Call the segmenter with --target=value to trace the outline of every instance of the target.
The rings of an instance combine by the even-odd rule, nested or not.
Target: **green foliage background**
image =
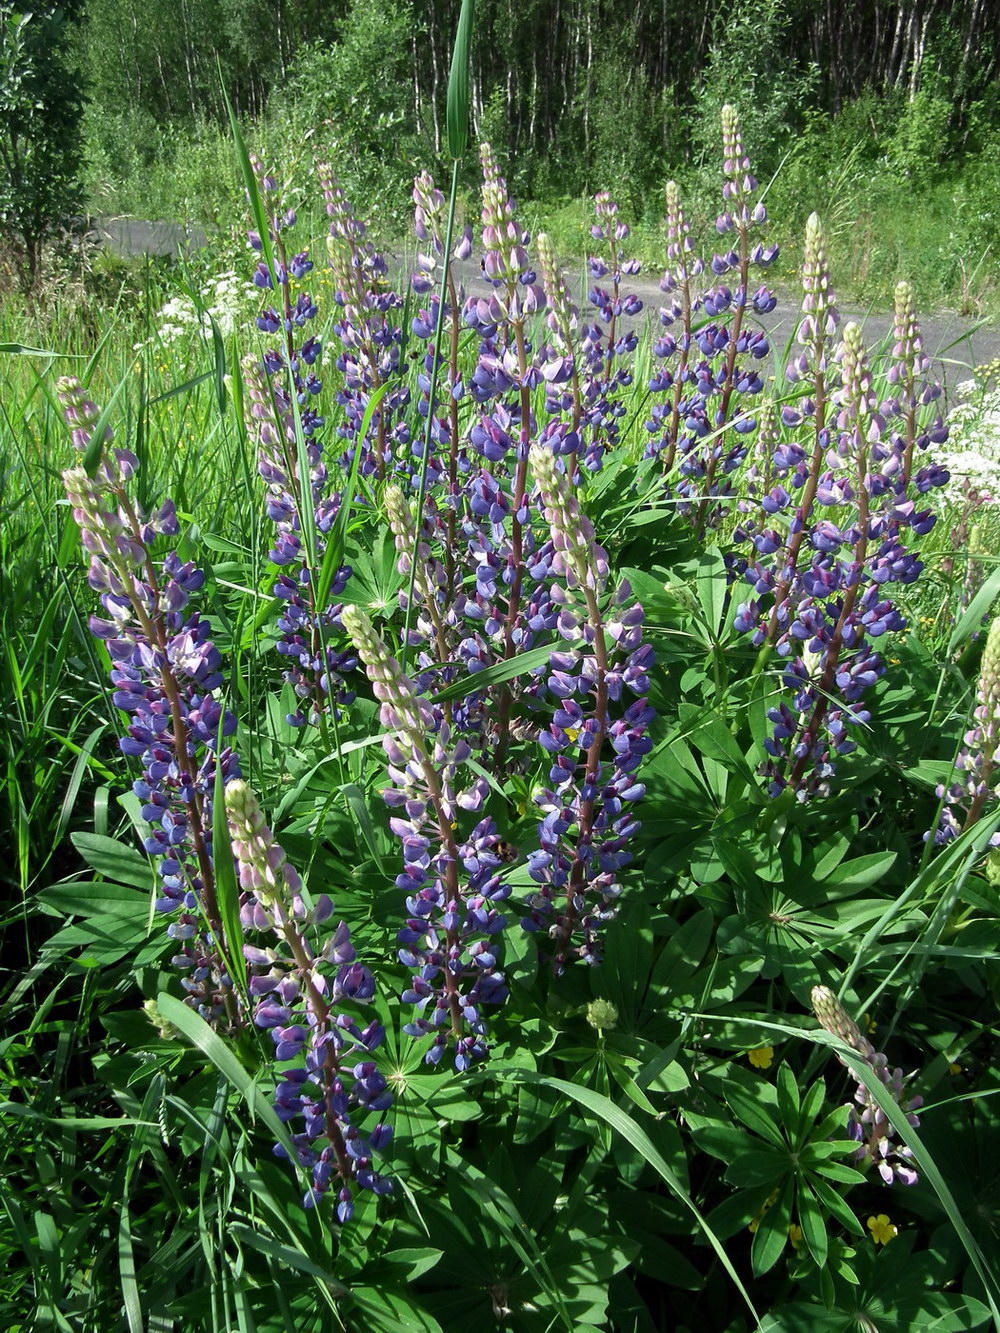
[[[469,1078],[424,1068],[419,1048],[398,1034],[395,849],[386,829],[374,702],[361,698],[345,723],[339,782],[313,739],[288,727],[267,631],[273,570],[255,463],[236,396],[248,328],[158,342],[152,316],[178,277],[100,263],[83,300],[58,287],[43,310],[0,305],[0,643],[3,979],[0,988],[0,1099],[6,1127],[0,1170],[0,1310],[11,1329],[400,1333],[711,1330],[780,1332],[999,1328],[997,869],[983,856],[995,815],[940,853],[923,842],[972,710],[985,615],[999,587],[995,517],[977,560],[989,582],[971,608],[962,601],[967,554],[950,550],[951,513],[939,525],[862,745],[829,800],[807,807],[763,797],[757,780],[771,672],[753,689],[755,654],[735,632],[722,549],[695,541],[642,458],[649,343],[641,344],[620,449],[582,487],[582,504],[644,605],[657,656],[655,743],[639,855],[602,966],[539,986],[523,939],[509,946],[517,994],[497,1023],[492,1063]],[[957,293],[996,242],[995,13],[990,5],[768,3],[730,7],[603,3],[483,0],[474,79],[475,132],[493,138],[534,219],[549,218],[563,251],[582,243],[585,191],[610,183],[641,221],[634,238],[660,257],[660,184],[670,170],[693,191],[696,228],[717,201],[716,107],[738,95],[779,235],[818,203],[834,228],[837,274],[872,292],[909,270],[925,298]],[[316,887],[331,888],[363,947],[386,959],[379,999],[396,1097],[395,1198],[340,1232],[304,1209],[295,1175],[272,1156],[270,1054],[251,1031],[229,1046],[179,1002],[169,943],[148,904],[153,871],[136,847],[135,810],[100,648],[86,628],[94,602],[58,477],[70,454],[51,383],[61,370],[78,372],[141,458],[141,503],[173,496],[182,517],[181,551],[208,569],[202,602],[229,663],[242,750],[282,842]],[[246,276],[244,188],[218,105],[217,69],[257,145],[309,203],[313,157],[329,157],[382,235],[403,234],[412,172],[442,155],[448,49],[457,5],[409,3],[388,11],[254,0],[232,5],[93,2],[77,32],[91,99],[84,118],[91,207],[207,220],[219,227],[204,275],[225,255]],[[890,1190],[854,1169],[843,1123],[855,1080],[833,1060],[808,1010],[813,982],[833,984],[925,1095],[917,1187]],[[348,552],[359,596],[400,631],[396,559],[377,505],[352,520]],[[512,841],[531,846],[530,775],[511,793]],[[337,318],[328,271],[317,274],[325,339]],[[887,1212],[900,1233],[880,1249],[865,1221]]]
[[[998,237],[994,200],[1000,187],[1000,156],[997,149],[1000,6],[993,0],[952,7],[916,0],[816,3],[806,0],[692,6],[676,0],[642,0],[626,7],[603,0],[481,0],[471,82],[473,136],[486,138],[510,165],[511,187],[548,217],[571,214],[582,231],[582,196],[610,187],[631,216],[652,230],[659,222],[661,183],[673,175],[709,216],[717,108],[728,99],[743,108],[745,134],[763,181],[776,174],[773,211],[793,238],[815,207],[841,226],[839,270],[861,295],[885,295],[900,272],[919,275],[925,298],[975,305],[992,295]],[[331,159],[350,192],[376,201],[369,214],[387,236],[405,233],[408,184],[418,167],[441,160],[449,45],[458,13],[457,0],[406,0],[389,8],[355,0],[344,8],[303,0],[149,0],[89,0],[80,32],[81,58],[88,88],[86,185],[92,211],[216,222],[238,201],[240,189],[227,154],[219,74],[232,104],[289,174],[315,156]]]

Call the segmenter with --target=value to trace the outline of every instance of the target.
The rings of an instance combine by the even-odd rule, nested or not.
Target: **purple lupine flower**
[[[403,301],[388,283],[386,262],[367,238],[365,224],[358,218],[328,165],[318,167],[329,223],[327,249],[335,286],[335,300],[342,313],[332,328],[341,348],[335,364],[345,379],[336,399],[344,410],[345,420],[337,432],[349,445],[341,462],[349,467],[355,448],[361,449],[361,473],[384,476],[392,461],[394,447],[410,447],[410,432],[401,414],[409,402],[409,389],[401,382],[386,393],[377,406],[365,439],[358,438],[370,397],[398,373],[402,332],[392,317]]]
[[[732,478],[747,457],[747,438],[757,426],[755,398],[762,392],[763,379],[757,367],[770,353],[765,331],[751,326],[750,316],[767,314],[777,304],[774,295],[763,284],[751,291],[751,269],[767,267],[777,254],[776,247],[752,246],[751,232],[766,221],[766,209],[751,198],[758,187],[743,148],[738,116],[732,106],[723,107],[723,211],[715,225],[720,237],[736,232],[736,247],[713,257],[710,267],[719,284],[702,292],[693,285],[705,268],[696,256],[675,184],[667,184],[667,268],[659,284],[672,303],[660,310],[660,323],[668,331],[654,342],[653,355],[664,363],[650,378],[650,391],[664,401],[654,402],[645,426],[651,436],[646,455],[661,455],[679,511],[691,515],[699,531],[720,525],[736,501]],[[709,321],[695,325],[694,315],[702,309]]]
[[[639,260],[627,257],[621,243],[627,239],[631,229],[619,216],[619,205],[606,190],[595,194],[595,222],[591,227],[592,238],[605,244],[599,253],[588,256],[588,270],[594,282],[587,295],[597,314],[593,322],[583,325],[578,351],[583,419],[573,427],[580,432],[579,458],[587,470],[598,471],[605,451],[619,442],[620,424],[626,410],[621,391],[632,385],[632,358],[639,341],[636,331],[621,328],[622,317],[639,315],[644,305],[636,294],[623,291],[623,280],[640,272]]]
[[[482,205],[484,271],[494,290],[488,301],[487,326],[482,325],[480,306],[470,299],[463,313],[467,323],[481,332],[477,367],[470,384],[470,393],[481,409],[468,437],[487,465],[468,485],[490,496],[489,514],[480,513],[473,502],[466,521],[471,557],[482,567],[484,559],[490,566],[489,586],[505,595],[506,606],[498,606],[496,618],[502,626],[502,659],[509,659],[525,648],[523,619],[526,607],[536,598],[531,571],[534,548],[527,491],[529,445],[538,430],[532,409],[532,390],[543,383],[542,355],[532,348],[526,333],[526,317],[545,308],[545,297],[527,253],[530,236],[515,220],[516,208],[488,143],[480,147],[483,174]],[[495,746],[496,772],[503,773],[507,760],[514,689],[506,683],[500,687]],[[499,508],[510,515],[509,533],[496,521]]]
[[[319,405],[322,386],[317,371],[322,349],[316,335],[298,333],[317,316],[317,308],[309,292],[297,285],[314,267],[307,250],[288,256],[287,233],[296,226],[295,211],[282,207],[274,178],[266,173],[258,157],[250,155],[267,213],[269,235],[273,245],[280,311],[267,307],[256,322],[263,333],[281,333],[279,344],[266,348],[261,359],[246,357],[242,363],[247,390],[246,409],[248,430],[258,449],[258,467],[268,491],[268,513],[278,532],[270,557],[281,569],[273,589],[282,606],[277,625],[280,634],[277,649],[289,664],[284,676],[302,705],[287,720],[300,727],[310,720],[326,730],[328,710],[352,700],[343,678],[356,664],[338,642],[337,605],[316,606],[315,589],[326,537],[338,513],[342,498],[339,489],[331,489],[321,436],[325,422]],[[335,597],[345,588],[351,570],[346,566],[335,572],[329,593]],[[306,539],[304,516],[308,509],[313,517],[308,529],[316,534],[315,550]],[[309,477],[301,477],[300,434]],[[260,263],[257,273],[269,279],[262,286],[272,287],[266,264]],[[250,234],[251,248],[261,250],[260,237]]]
[[[440,260],[444,255],[444,236],[446,221],[446,203],[444,193],[436,187],[432,176],[425,170],[415,178],[412,196],[415,208],[415,233],[426,248],[417,256],[417,269],[411,276],[411,286],[419,295],[433,291],[435,274]],[[458,260],[467,259],[471,253],[473,240],[471,225],[465,224],[460,238],[454,246],[452,257]]]
[[[584,414],[577,357],[578,312],[570,297],[550,239],[546,234],[540,233],[537,238],[539,263],[547,307],[546,322],[552,341],[543,352],[542,372],[546,391],[546,411],[554,417],[570,409],[572,414],[570,430],[563,433],[563,439],[572,441],[566,452],[576,452],[579,448],[579,429]]]
[[[339,509],[340,495],[327,493],[327,471],[315,436],[304,440],[304,455],[310,469],[308,478],[302,478],[294,415],[286,389],[267,374],[266,363],[250,355],[242,363],[247,395],[245,401],[248,429],[258,448],[258,469],[267,487],[267,511],[276,528],[276,539],[269,555],[280,570],[273,589],[281,605],[277,625],[280,635],[276,649],[288,662],[284,676],[303,705],[287,719],[299,727],[309,720],[324,725],[327,708],[348,705],[354,698],[344,679],[357,666],[353,654],[338,641],[340,605],[316,606],[317,570],[325,548],[324,539]],[[309,553],[303,538],[302,516],[307,486],[319,535],[318,550]],[[351,571],[346,565],[335,574],[329,590],[334,598],[345,589]]]
[[[627,843],[640,826],[632,810],[645,791],[636,773],[652,743],[647,733],[654,714],[645,697],[652,652],[642,641],[643,612],[638,602],[629,606],[630,588],[623,582],[605,610],[608,562],[553,453],[538,442],[531,449],[531,462],[552,536],[551,571],[561,582],[557,631],[564,642],[550,657],[547,690],[557,703],[550,723],[537,740],[550,758],[549,785],[534,798],[544,816],[539,826],[539,848],[528,855],[529,872],[540,888],[530,897],[523,927],[531,931],[545,930],[553,942],[552,965],[558,975],[572,952],[593,964],[600,961],[602,928],[615,914],[621,889],[618,872],[632,860]],[[612,712],[627,691],[640,697],[613,719]]]
[[[468,636],[468,629],[461,621],[451,593],[449,573],[444,562],[435,556],[433,548],[447,541],[447,523],[443,521],[432,496],[425,500],[424,519],[419,536],[409,503],[398,486],[391,484],[384,489],[383,502],[398,554],[397,568],[400,573],[412,576],[416,618],[409,630],[407,647],[417,648],[417,685],[422,692],[452,682],[463,668],[453,665],[457,656],[463,656],[462,643]],[[473,689],[463,703],[445,705],[445,716],[474,744],[482,744],[483,704]],[[399,600],[402,610],[408,607],[408,591],[400,590]],[[488,656],[485,644],[481,640],[476,646],[479,654]],[[458,601],[464,610],[468,605],[468,599],[461,595]]]
[[[731,478],[747,454],[745,438],[756,425],[752,407],[739,405],[760,393],[764,383],[754,364],[769,356],[769,343],[763,330],[747,326],[747,312],[763,313],[774,307],[774,297],[764,285],[751,295],[750,271],[755,267],[766,269],[777,255],[777,247],[751,246],[751,233],[768,219],[763,203],[752,201],[758,185],[743,147],[740,121],[734,106],[722,107],[724,212],[715,221],[719,236],[736,232],[737,247],[713,257],[712,272],[727,281],[702,295],[702,306],[713,321],[695,334],[704,359],[696,369],[696,392],[686,406],[684,426],[696,442],[685,450],[679,469],[678,494],[685,500],[699,499],[694,518],[699,531],[718,524],[725,512],[718,500],[732,496]],[[731,288],[727,283],[731,272],[736,284]]]
[[[501,1004],[508,993],[497,953],[497,939],[507,920],[497,908],[511,892],[500,871],[499,838],[492,820],[484,817],[464,837],[458,828],[464,812],[480,812],[487,793],[486,782],[470,773],[467,787],[458,785],[472,750],[463,738],[453,741],[452,729],[440,706],[419,695],[413,681],[405,675],[362,610],[348,606],[342,617],[372,682],[386,734],[383,740],[392,787],[383,794],[393,813],[389,824],[402,843],[403,869],[396,882],[407,894],[408,919],[399,934],[401,962],[416,970],[402,999],[416,1006],[416,1016],[405,1029],[409,1035],[434,1037],[425,1059],[435,1065],[453,1044],[455,1068],[463,1070],[487,1054],[484,1006]]]
[[[275,1108],[281,1120],[289,1124],[298,1162],[310,1172],[311,1187],[304,1196],[305,1206],[314,1206],[327,1192],[336,1191],[338,1221],[345,1224],[353,1214],[355,1189],[367,1189],[380,1196],[390,1191],[393,1183],[373,1170],[373,1158],[385,1149],[393,1133],[381,1116],[392,1105],[392,1092],[371,1056],[384,1040],[384,1028],[374,1019],[362,1028],[350,1009],[372,999],[376,987],[370,970],[357,962],[348,927],[342,921],[320,952],[313,951],[307,928],[326,919],[333,908],[325,896],[309,911],[303,902],[301,880],[267,825],[256,796],[241,779],[226,786],[226,814],[242,888],[241,915],[247,931],[270,931],[278,937],[278,947],[245,946],[255,1025],[271,1033],[277,1063],[292,1065],[283,1070],[275,1095]],[[362,1133],[357,1123],[373,1111],[379,1122]]]
[[[174,505],[168,500],[156,515],[142,517],[125,487],[139,465],[129,450],[103,448],[93,477],[79,466],[63,472],[64,486],[89,559],[88,584],[99,595],[105,617],[91,617],[91,631],[104,642],[110,656],[114,704],[132,718],[119,744],[124,754],[139,759],[143,772],[133,785],[150,830],[144,848],[156,861],[161,884],[156,909],[174,915],[167,932],[180,946],[172,962],[182,970],[187,999],[208,1021],[238,1022],[236,1002],[224,959],[226,943],[215,893],[212,840],[212,803],[217,767],[226,783],[239,775],[237,758],[219,742],[235,730],[236,720],[219,699],[221,658],[212,641],[209,623],[186,609],[191,595],[204,583],[204,573],[172,552],[155,562],[149,549],[157,536],[178,534]],[[86,450],[100,415],[76,379],[63,378],[56,385],[77,449]]]
[[[808,539],[815,553],[799,584],[803,598],[796,607],[784,642],[803,644],[804,651],[791,657],[782,679],[794,693],[794,709],[798,716],[792,735],[786,737],[787,717],[772,718],[782,733],[767,742],[772,793],[787,785],[801,797],[823,789],[834,770],[832,755],[850,753],[855,747],[848,728],[868,721],[870,715],[858,701],[884,670],[882,659],[869,648],[869,640],[905,626],[900,613],[883,594],[887,581],[910,581],[912,558],[891,540],[874,543],[886,531],[872,507],[878,490],[872,471],[873,455],[884,425],[877,412],[860,327],[848,325],[842,346],[843,389],[839,394],[838,441],[829,453],[834,465],[847,463],[850,471],[842,477],[830,475],[821,479],[835,513],[848,498],[856,499],[857,520],[838,524],[826,518],[814,522]]]
[[[918,418],[921,409],[942,396],[941,386],[926,378],[931,365],[923,347],[921,333],[915,314],[913,289],[910,283],[903,280],[896,284],[894,296],[894,342],[892,350],[893,361],[887,372],[887,378],[894,391],[888,402],[882,405],[883,415],[901,418],[902,446],[900,464],[900,480],[904,486],[911,478],[915,449],[927,449],[933,432],[943,441],[944,422],[939,412],[930,429],[920,430]]]
[[[1000,799],[1000,783],[996,774],[997,747],[1000,740],[1000,616],[991,622],[984,649],[976,693],[977,702],[972,725],[965,735],[955,766],[961,775],[950,787],[939,786],[937,796],[946,799],[934,840],[939,843],[948,842],[976,823],[988,803]],[[993,847],[1000,846],[1000,833],[995,833],[990,841]]]
[[[773,793],[789,785],[801,798],[824,787],[834,768],[833,756],[855,749],[849,728],[869,720],[861,698],[884,672],[884,662],[871,645],[885,634],[903,629],[905,622],[891,595],[891,585],[913,583],[923,567],[904,541],[907,531],[918,537],[930,529],[934,517],[909,500],[898,464],[905,449],[905,436],[888,430],[875,398],[859,327],[848,325],[839,354],[843,386],[831,392],[830,406],[837,409],[834,431],[822,431],[827,471],[810,470],[816,506],[831,517],[809,514],[802,531],[812,553],[810,563],[788,578],[787,563],[774,599],[786,586],[791,595],[778,625],[777,647],[788,659],[783,681],[793,692],[797,724],[788,736],[786,714],[775,714],[776,733],[768,744]],[[773,515],[792,510],[786,488],[772,488]],[[758,588],[769,583],[757,561],[748,573]],[[769,623],[776,623],[772,606]]]
[[[807,225],[803,278],[803,318],[797,331],[801,350],[789,361],[788,376],[804,388],[795,408],[783,407],[780,421],[791,437],[778,430],[771,414],[759,435],[734,536],[752,548],[748,559],[734,559],[731,570],[750,583],[754,596],[738,607],[734,625],[765,652],[772,648],[785,661],[782,680],[791,697],[770,710],[774,730],[766,744],[771,794],[791,787],[800,799],[826,789],[838,756],[853,751],[852,729],[870,719],[862,698],[886,668],[873,646],[884,634],[901,630],[905,623],[892,595],[892,584],[912,584],[923,568],[911,545],[934,525],[934,516],[917,498],[940,480],[930,467],[911,477],[908,459],[920,437],[917,417],[906,418],[915,392],[915,378],[907,368],[920,364],[919,335],[902,293],[898,352],[905,392],[878,404],[859,327],[850,324],[832,356],[838,318],[828,275],[821,224],[814,214]]]
[[[504,319],[516,323],[544,308],[545,298],[529,260],[527,249],[530,237],[514,220],[516,206],[509,194],[490,145],[484,142],[479,148],[483,174],[482,201],[483,242],[485,249],[483,260],[483,273],[494,289],[494,298]]]
[[[791,381],[811,379],[812,397],[800,400],[801,410],[783,409],[783,424],[792,428],[808,418],[814,428],[811,457],[798,441],[777,444],[774,457],[775,478],[802,494],[796,505],[788,509],[787,533],[772,532],[768,551],[756,537],[754,543],[762,554],[778,556],[773,562],[752,562],[746,576],[758,595],[774,593],[763,625],[756,624],[762,606],[758,601],[742,605],[739,616],[754,625],[753,642],[758,646],[777,642],[781,653],[792,609],[789,595],[797,579],[800,554],[808,532],[830,437],[826,422],[828,394],[837,377],[831,365],[831,353],[839,316],[830,282],[823,229],[818,215],[813,213],[807,221],[803,261],[803,316],[797,335],[802,351],[790,360],[785,372]]]
[[[848,1134],[859,1144],[854,1160],[858,1166],[874,1165],[885,1184],[915,1184],[918,1178],[911,1149],[894,1141],[895,1130],[885,1113],[870,1093],[866,1083],[859,1083],[852,1103],[848,1108]],[[908,1094],[906,1090],[907,1079],[900,1068],[890,1070],[887,1057],[875,1050],[833,992],[828,987],[816,986],[811,993],[813,1009],[821,1026],[856,1051],[871,1068],[872,1075],[867,1084],[875,1080],[883,1084],[903,1111],[910,1126],[919,1127],[919,1119],[915,1112],[924,1103],[921,1096]]]
[[[665,188],[667,242],[666,247],[667,268],[660,280],[660,289],[671,298],[671,304],[660,308],[659,321],[662,328],[669,329],[679,323],[677,330],[655,339],[652,350],[653,356],[665,363],[676,354],[677,362],[672,370],[665,365],[654,373],[648,385],[653,394],[670,394],[667,403],[655,403],[645,427],[655,437],[647,447],[646,456],[662,455],[664,471],[669,474],[672,469],[680,439],[681,413],[685,395],[696,381],[696,375],[690,365],[692,349],[696,346],[693,336],[693,317],[701,305],[701,298],[695,291],[692,282],[704,272],[704,262],[693,255],[694,247],[676,183],[670,180]]]

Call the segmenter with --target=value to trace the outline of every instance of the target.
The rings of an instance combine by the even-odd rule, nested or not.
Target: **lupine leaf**
[[[785,1024],[767,1020],[732,1016],[722,1019],[717,1015],[698,1014],[692,1016],[709,1021],[751,1024],[757,1029],[776,1032],[788,1037],[793,1036],[833,1050],[865,1087],[885,1115],[901,1141],[911,1149],[914,1160],[935,1192],[985,1288],[995,1328],[1000,1331],[1000,1280],[972,1234],[938,1166],[895,1098],[879,1079],[871,1077],[871,1068],[861,1056],[844,1042],[823,1029],[810,1032],[792,1028]],[[832,1162],[817,1168],[822,1174],[834,1176]]]
[[[750,1296],[715,1232],[710,1227],[676,1175],[639,1124],[611,1100],[599,1093],[573,1083],[524,1070],[508,1068],[491,1071],[496,1077],[516,1082],[538,1084],[566,1096],[597,1116],[640,1152],[646,1161],[692,1214],[757,1323],[759,1319]]]
[[[150,891],[155,881],[155,873],[147,859],[130,847],[110,837],[84,832],[78,832],[71,835],[73,845],[87,863],[113,883],[135,886]]]
[[[278,1117],[270,1101],[263,1095],[254,1080],[222,1038],[191,1008],[167,992],[161,992],[157,997],[157,1007],[161,1015],[183,1034],[191,1044],[198,1048],[240,1095],[246,1103],[251,1115],[261,1119],[288,1154],[290,1163],[297,1163],[297,1154],[286,1127]]]

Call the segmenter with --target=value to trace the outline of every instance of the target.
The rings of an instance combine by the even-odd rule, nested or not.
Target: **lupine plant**
[[[996,800],[997,782],[994,776],[1000,721],[1000,619],[993,619],[987,636],[976,691],[976,704],[970,729],[966,733],[954,766],[962,776],[949,786],[940,785],[937,793],[944,803],[935,839],[946,843],[977,822],[989,804]],[[993,845],[1000,845],[1000,836],[994,834]]]
[[[63,482],[88,560],[88,585],[99,595],[104,617],[91,616],[90,629],[107,647],[114,704],[131,718],[119,745],[123,753],[140,761],[143,773],[132,784],[149,830],[143,846],[156,861],[159,877],[156,910],[173,916],[166,932],[179,946],[172,963],[183,971],[183,989],[204,1016],[236,1026],[240,1021],[227,952],[234,943],[226,940],[216,887],[212,835],[212,805],[219,775],[223,783],[240,775],[234,753],[221,742],[235,730],[236,720],[219,698],[221,657],[210,637],[210,625],[195,612],[185,613],[191,596],[203,583],[204,573],[172,551],[157,561],[150,550],[158,537],[178,535],[176,511],[168,498],[155,513],[144,515],[137,508],[127,486],[139,466],[134,452],[111,446],[111,432],[77,380],[65,377],[56,386],[81,464],[63,471]]]
[[[860,1165],[874,1165],[887,1185],[897,1181],[906,1185],[915,1185],[919,1176],[913,1166],[913,1153],[906,1145],[894,1142],[893,1128],[882,1107],[873,1097],[864,1083],[859,1083],[848,1113],[848,1134],[859,1144],[855,1160]],[[871,1078],[881,1081],[904,1112],[911,1127],[920,1123],[915,1111],[924,1103],[922,1097],[905,1093],[906,1080],[901,1069],[890,1070],[886,1055],[877,1051],[846,1011],[834,992],[826,987],[814,987],[811,996],[814,1012],[822,1027],[842,1040],[860,1055],[871,1070]]]
[[[992,1150],[995,913],[997,624],[977,639],[987,607],[976,590],[939,664],[919,637],[931,533],[943,512],[945,416],[907,282],[898,284],[888,345],[839,320],[820,217],[807,223],[796,334],[784,363],[772,350],[776,249],[735,108],[724,107],[716,244],[699,246],[676,184],[666,185],[664,306],[647,314],[629,227],[610,192],[596,193],[580,291],[546,232],[532,238],[490,146],[480,148],[479,239],[425,170],[413,182],[416,263],[398,275],[325,165],[317,171],[325,239],[317,248],[271,171],[245,155],[253,327],[232,329],[230,398],[243,416],[213,423],[258,491],[223,488],[214,515],[177,458],[156,460],[141,423],[200,381],[103,415],[76,379],[56,386],[78,456],[62,477],[86,558],[78,578],[67,541],[52,551],[75,597],[101,600],[91,639],[58,661],[70,682],[103,653],[131,791],[112,803],[116,758],[102,758],[91,830],[75,812],[76,847],[94,874],[44,888],[39,911],[70,916],[20,987],[76,950],[79,1047],[100,1093],[67,1097],[61,1044],[37,1108],[12,1117],[11,1175],[41,1219],[33,1232],[17,1199],[7,1209],[34,1288],[68,1325],[280,1330],[616,1329],[877,1326],[888,1308],[902,1327],[1000,1327],[1000,1286],[988,1255],[995,1186],[934,1164]],[[65,1150],[66,1196],[34,1145],[54,1127],[65,1145],[101,1131],[114,1172],[81,1184],[76,1151]],[[3,1052],[13,1068],[61,1015],[57,985]],[[826,1037],[808,1016],[809,1001],[852,1073],[850,1103],[818,1074]],[[93,1198],[97,1261],[70,1262],[77,1210]],[[45,646],[12,660],[19,721]],[[65,742],[82,783],[105,732]],[[259,637],[282,655],[285,672],[242,670]],[[138,422],[134,449],[114,446],[110,418]],[[206,448],[192,470],[207,492],[221,473]],[[152,867],[130,846],[125,817],[138,826]],[[249,505],[273,524],[257,550]],[[473,257],[482,276],[462,284],[453,266]],[[150,900],[169,920],[166,940],[149,920]]]
[[[384,1112],[392,1103],[391,1091],[370,1055],[381,1045],[385,1032],[376,1019],[360,1029],[349,1008],[371,1000],[376,986],[371,970],[357,962],[349,927],[342,921],[318,954],[309,942],[308,927],[321,925],[333,911],[330,899],[322,894],[310,910],[303,901],[301,881],[267,826],[255,794],[240,778],[225,787],[227,821],[243,894],[239,913],[245,929],[259,936],[278,935],[278,946],[245,945],[244,951],[252,972],[249,984],[255,1026],[271,1032],[276,1062],[286,1065],[274,1097],[280,1120],[303,1127],[292,1137],[299,1163],[310,1170],[310,1187],[303,1201],[311,1207],[335,1184],[337,1194],[336,1217],[343,1223],[353,1216],[352,1185],[383,1195],[392,1183],[372,1170],[372,1156],[385,1149],[392,1130],[381,1120],[364,1136],[353,1121],[368,1111]]]

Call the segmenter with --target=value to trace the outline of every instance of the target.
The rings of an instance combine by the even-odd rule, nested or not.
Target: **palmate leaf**
[[[699,1020],[744,1024],[790,1037],[796,1037],[833,1050],[865,1087],[883,1112],[898,1136],[911,1150],[916,1164],[935,1192],[985,1289],[995,1329],[1000,1333],[1000,1279],[994,1266],[987,1259],[968,1226],[945,1179],[918,1132],[909,1122],[906,1115],[888,1089],[877,1079],[871,1077],[871,1068],[856,1051],[824,1029],[808,1032],[774,1021],[736,1016],[721,1018],[717,1015],[698,1014],[691,1016]],[[824,1170],[824,1174],[832,1174],[830,1168],[836,1165],[831,1163]]]
[[[718,1257],[720,1262],[745,1302],[755,1322],[759,1325],[759,1317],[749,1294],[718,1237],[709,1225],[677,1176],[639,1123],[607,1097],[590,1089],[565,1080],[544,1076],[524,1069],[506,1068],[491,1071],[496,1077],[518,1083],[542,1085],[571,1099],[611,1128],[635,1148],[692,1215]]]
[[[722,554],[717,546],[712,546],[703,552],[698,559],[696,578],[697,593],[709,642],[715,642],[721,633],[729,585],[729,581]]]
[[[155,883],[155,873],[148,858],[127,845],[107,836],[80,831],[70,835],[73,845],[87,863],[114,884],[128,885],[150,891]]]

